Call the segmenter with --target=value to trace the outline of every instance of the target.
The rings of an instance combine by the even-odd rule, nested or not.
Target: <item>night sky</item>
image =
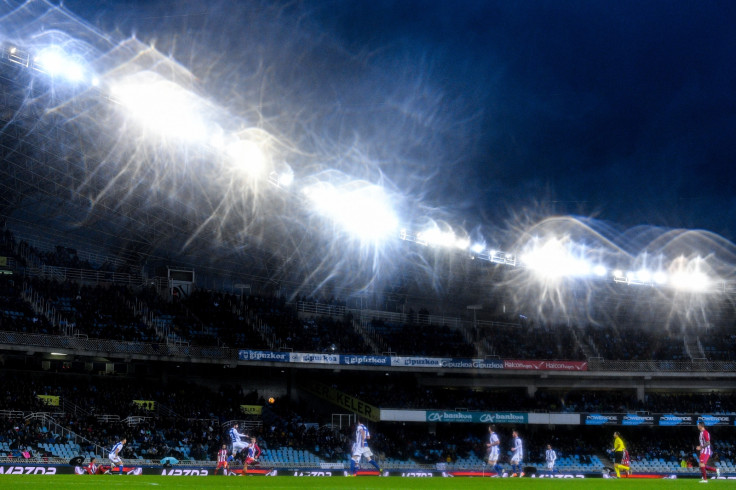
[[[218,101],[257,79],[266,119],[306,147],[321,139],[337,146],[358,140],[372,164],[397,188],[421,197],[424,206],[440,208],[469,227],[480,225],[491,228],[527,212],[593,217],[625,228],[641,225],[706,229],[736,240],[736,94],[736,3],[729,1],[504,1],[320,0],[276,3],[258,2],[71,0],[63,4],[93,25],[122,36],[134,35],[169,53],[203,79]],[[302,115],[299,124],[287,123],[285,112]]]

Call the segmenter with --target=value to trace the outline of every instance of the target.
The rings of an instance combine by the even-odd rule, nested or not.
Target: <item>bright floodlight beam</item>
[[[332,220],[353,236],[363,241],[377,244],[398,233],[398,219],[394,211],[389,204],[390,198],[382,188],[374,185],[368,185],[353,189],[339,189],[328,183],[323,182],[305,187],[304,192],[314,208],[319,214]]]
[[[690,272],[686,271],[682,271],[671,274],[669,285],[678,290],[694,292],[706,292],[712,287],[713,282],[706,274],[699,271]]]
[[[201,116],[202,108],[202,102],[196,95],[175,83],[164,79],[158,75],[150,72],[143,72],[126,78],[110,87],[113,99],[125,107],[132,118],[136,120],[145,128],[162,136],[190,141],[205,141],[209,136],[208,126]]]
[[[557,279],[565,277],[577,277],[586,276],[591,273],[591,267],[589,263],[582,259],[572,256],[561,241],[554,239],[550,239],[540,247],[536,247],[523,255],[522,260],[525,266],[544,279]]]
[[[76,61],[68,54],[58,47],[52,46],[41,51],[34,59],[36,69],[44,72],[53,78],[62,78],[72,82],[80,82],[84,80],[85,76],[85,70],[81,64]]]
[[[459,249],[464,250],[468,249],[470,245],[469,239],[465,238],[457,237],[453,231],[443,231],[437,228],[431,228],[433,229],[426,230],[417,234],[417,242],[427,245]]]
[[[265,172],[266,164],[266,156],[260,145],[255,142],[247,140],[239,140],[226,146],[226,152],[232,163],[240,170],[253,177],[259,177]]]

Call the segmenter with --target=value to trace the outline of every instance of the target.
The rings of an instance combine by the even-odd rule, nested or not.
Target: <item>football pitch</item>
[[[97,476],[81,475],[0,475],[0,487],[48,490],[114,488],[205,488],[240,489],[246,488],[263,489],[364,489],[368,490],[391,489],[399,490],[404,489],[540,489],[562,490],[621,489],[674,489],[700,487],[698,479],[671,480],[667,479],[650,480],[630,479],[547,479],[471,478],[467,477],[445,478],[420,478],[380,477],[332,478],[279,476],[275,477],[182,477],[101,475]],[[735,480],[710,480],[705,488],[736,488]]]

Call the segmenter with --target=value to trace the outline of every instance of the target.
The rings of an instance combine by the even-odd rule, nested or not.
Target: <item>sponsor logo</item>
[[[434,477],[433,473],[429,472],[401,472],[401,477],[415,478],[419,478]]]
[[[427,421],[432,422],[450,421],[453,422],[473,422],[473,414],[465,412],[427,412]]]
[[[504,369],[537,370],[583,371],[587,370],[587,362],[579,361],[544,361],[522,360],[504,360]]]
[[[614,424],[618,423],[618,417],[615,415],[591,414],[586,415],[585,425],[595,425]]]
[[[208,470],[204,469],[171,469],[169,470],[163,469],[161,475],[162,476],[208,476],[209,474]]]
[[[289,362],[289,353],[280,352],[264,351],[241,350],[239,353],[239,360],[266,361]]]
[[[26,475],[30,474],[37,475],[55,475],[57,471],[57,467],[31,466],[8,466],[4,467],[0,466],[0,475]]]
[[[300,353],[292,353],[289,358],[290,362],[318,363],[321,364],[339,364],[340,360],[340,356],[335,354],[322,354]]]
[[[654,416],[647,415],[629,414],[625,414],[622,419],[622,425],[654,425]]]
[[[321,463],[320,464],[320,469],[338,469],[340,470],[344,468],[344,464],[342,463],[335,463],[323,462]]]
[[[669,414],[665,414],[660,417],[659,421],[659,425],[664,426],[689,425],[693,423],[693,417],[684,415],[681,416]]]
[[[390,358],[386,356],[359,356],[343,355],[341,364],[354,365],[390,365]]]
[[[294,471],[293,476],[298,477],[329,477],[333,476],[332,472],[328,471]]]
[[[501,361],[488,361],[480,359],[450,359],[450,360],[441,360],[441,367],[446,368],[463,368],[486,369],[503,369],[505,364]]]
[[[560,479],[584,479],[586,475],[580,474],[559,474],[552,474],[554,475],[545,474],[537,476],[536,474],[531,476],[531,478],[537,478]]]
[[[724,415],[701,415],[698,419],[702,419],[706,426],[721,425],[728,425],[731,421],[731,417]]]

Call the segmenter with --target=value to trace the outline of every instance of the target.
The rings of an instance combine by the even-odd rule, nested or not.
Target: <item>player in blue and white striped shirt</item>
[[[237,456],[238,452],[248,447],[250,444],[240,439],[243,438],[248,439],[248,435],[246,434],[239,433],[238,428],[239,424],[235,422],[229,431],[229,436],[231,441],[232,447],[232,454],[233,458]]]
[[[547,469],[550,475],[551,475],[556,471],[555,464],[557,457],[555,450],[552,448],[551,444],[547,444],[547,449],[545,455],[547,465]]]
[[[120,456],[122,451],[123,447],[127,441],[125,437],[123,439],[114,445],[108,456],[111,462],[111,473],[115,466],[119,466],[120,470],[120,474],[123,474],[123,469],[124,465],[123,461]]]
[[[350,475],[354,476],[357,474],[357,470],[363,456],[367,458],[369,463],[375,467],[378,471],[380,476],[382,470],[375,460],[373,459],[373,455],[368,445],[368,440],[371,436],[366,426],[357,419],[357,423],[355,435],[355,441],[352,448],[352,457],[350,463]]]
[[[512,437],[513,437],[511,450],[512,454],[510,461],[512,470],[512,477],[515,476],[524,477],[524,472],[522,471],[523,453],[523,444],[518,432],[515,428],[512,432]]]

